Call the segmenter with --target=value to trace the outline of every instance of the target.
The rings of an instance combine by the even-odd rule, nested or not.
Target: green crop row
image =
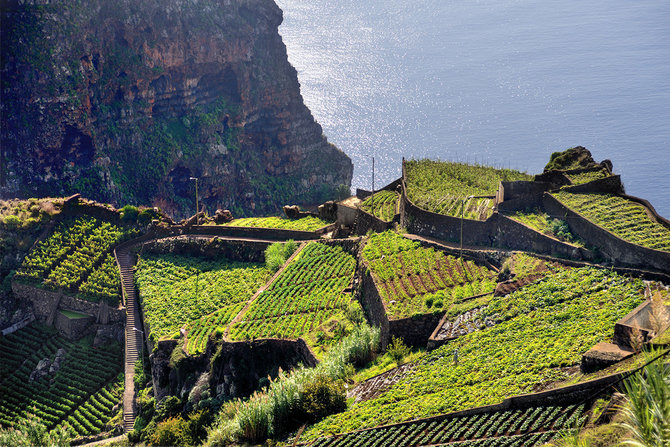
[[[95,410],[87,410],[86,401],[93,395],[97,393],[112,379],[118,375],[122,367],[123,353],[121,345],[115,344],[94,348],[84,343],[72,343],[56,335],[43,331],[43,339],[39,349],[30,353],[20,365],[4,377],[0,384],[0,425],[12,425],[23,419],[30,417],[35,418],[50,429],[62,422],[81,406],[85,412],[92,414]],[[64,348],[66,353],[57,371],[35,380],[30,379],[31,374],[42,359],[49,359],[53,361],[59,348]],[[30,334],[25,339],[30,340],[32,330],[28,328],[16,332],[16,337],[22,338],[24,334]]]
[[[114,416],[113,411],[114,406],[120,402],[123,392],[124,378],[123,374],[119,374],[114,381],[111,382],[89,398],[85,403],[77,408],[61,425],[66,425],[72,429],[77,436],[89,436],[97,434],[103,431],[110,419]]]
[[[297,219],[288,219],[274,216],[272,217],[244,218],[235,219],[225,224],[226,226],[243,227],[281,229],[301,231],[315,231],[324,227],[331,223],[314,216],[309,216]]]
[[[120,275],[116,261],[113,255],[110,252],[105,258],[101,266],[90,274],[87,279],[79,288],[80,294],[86,296],[89,301],[97,302],[104,301],[113,306],[118,305],[121,293],[121,286]]]
[[[644,283],[640,280],[627,278],[608,270],[584,267],[550,273],[541,280],[503,297],[493,297],[483,314],[498,324],[452,340],[421,358],[411,373],[392,386],[387,392],[376,398],[355,404],[347,411],[327,418],[311,427],[303,435],[303,439],[310,440],[329,432],[338,433],[496,403],[511,395],[530,392],[536,385],[566,379],[566,373],[560,368],[579,364],[582,354],[598,342],[609,339],[613,334],[614,324],[643,300]],[[457,351],[458,361],[453,361]]]
[[[56,333],[55,328],[37,324],[33,324],[16,332],[0,338],[0,372],[0,384],[9,375],[15,371],[28,358],[35,355],[39,348]]]
[[[561,191],[553,195],[558,200],[571,209],[608,231],[625,240],[638,245],[657,250],[670,251],[670,229],[652,219],[643,205],[619,196],[608,194],[575,194]]]
[[[60,223],[52,234],[46,240],[41,242],[30,252],[17,272],[16,280],[41,284],[49,288],[66,290],[77,293],[79,298],[96,302],[103,299],[112,305],[117,305],[120,297],[120,283],[119,274],[115,264],[112,266],[111,251],[116,244],[133,236],[135,232],[89,217],[84,217],[74,220],[66,220]]]
[[[493,199],[475,198],[467,200],[464,207],[463,199],[469,196],[492,196],[496,194],[500,181],[532,180],[532,176],[513,170],[501,169],[485,166],[427,160],[414,160],[405,162],[406,185],[408,198],[416,205],[431,212],[460,217],[462,212],[464,218],[484,220],[491,215],[493,207]]]
[[[390,222],[396,214],[399,194],[393,191],[388,191],[384,190],[378,192],[364,200],[361,205],[361,209],[386,222]]]
[[[606,169],[600,169],[596,170],[588,171],[577,174],[566,174],[571,181],[573,185],[585,184],[586,183],[604,178],[605,178],[611,175]]]
[[[421,421],[382,427],[364,431],[345,434],[334,438],[322,438],[313,443],[313,447],[351,447],[360,445],[393,447],[425,445],[439,445],[443,444],[456,445],[469,441],[473,445],[481,445],[473,442],[477,440],[484,445],[504,445],[511,438],[515,440],[526,434],[525,440],[531,439],[528,435],[538,432],[554,435],[559,430],[568,429],[585,420],[584,406],[565,406],[532,407],[524,410],[509,410],[478,414],[470,416],[451,417],[432,421]],[[535,445],[530,442],[521,445]]]
[[[473,262],[449,255],[431,248],[424,248],[417,242],[409,240],[391,231],[371,235],[363,250],[363,257],[367,262],[390,318],[404,318],[416,313],[436,311],[469,297],[493,292],[496,285],[495,278],[496,272]]]
[[[174,255],[149,255],[141,256],[136,267],[136,281],[145,318],[150,328],[150,337],[155,340],[174,335],[185,325],[215,312],[224,307],[248,301],[261,286],[270,279],[271,272],[262,264],[224,260],[208,261],[199,258]]]
[[[206,345],[209,335],[217,329],[223,330],[235,317],[240,312],[246,303],[242,302],[233,305],[225,306],[212,314],[204,316],[188,324],[186,328],[188,341],[186,347],[187,352],[192,355],[196,355],[205,352]]]
[[[356,261],[339,246],[330,246],[313,241],[305,247],[266,291],[260,294],[245,313],[241,322],[235,324],[231,329],[230,335],[232,339],[267,337],[284,337],[295,338],[308,333],[348,306],[351,300],[351,292],[345,292],[353,277]]]

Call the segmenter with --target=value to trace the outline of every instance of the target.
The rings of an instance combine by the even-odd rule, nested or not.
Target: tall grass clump
[[[630,432],[630,439],[626,440],[623,444],[638,447],[667,447],[670,443],[670,364],[651,363],[642,372],[630,378],[623,384],[627,397],[627,401],[623,409],[625,420],[622,426]]]
[[[265,259],[266,267],[273,272],[277,272],[290,256],[294,253],[297,248],[297,243],[293,240],[289,240],[284,243],[280,242],[274,243],[267,247],[265,251]]]
[[[354,366],[361,366],[373,359],[379,349],[380,337],[379,329],[365,325],[355,328],[351,334],[344,338],[328,352],[322,362],[313,368],[300,367],[289,373],[281,372],[265,391],[255,393],[247,400],[230,402],[223,407],[219,415],[217,423],[210,432],[206,445],[213,446],[225,445],[231,442],[243,442],[260,443],[271,437],[286,433],[306,422],[314,422],[326,416],[346,409],[346,395],[342,384],[353,372]]]

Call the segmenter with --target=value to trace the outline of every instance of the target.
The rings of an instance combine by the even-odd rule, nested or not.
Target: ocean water
[[[348,154],[355,164],[353,187],[371,188],[371,160],[374,155],[376,187],[400,177],[401,157],[467,161],[516,168],[532,173],[540,173],[552,152],[579,145],[589,148],[596,160],[612,159],[616,173],[621,174],[628,193],[648,199],[663,216],[670,217],[670,2],[654,0],[626,1],[622,0],[566,1],[530,0],[423,0],[416,2],[381,0],[276,0],[285,15],[280,30],[291,62],[297,69],[303,98],[331,142]]]

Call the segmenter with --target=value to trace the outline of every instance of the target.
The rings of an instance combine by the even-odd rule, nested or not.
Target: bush
[[[346,410],[346,394],[341,381],[334,381],[322,374],[319,374],[311,381],[306,384],[302,392],[300,406],[300,413],[304,421],[313,423],[331,414]]]
[[[139,211],[137,207],[130,205],[125,205],[121,210],[121,220],[127,223],[132,223],[136,222],[139,214]]]
[[[294,253],[297,248],[297,243],[293,240],[289,240],[285,243],[278,242],[271,244],[265,251],[265,260],[266,266],[270,271],[274,272],[278,271],[290,256]]]
[[[148,439],[148,445],[165,446],[178,446],[193,445],[193,443],[189,431],[189,422],[179,417],[174,417],[158,423],[153,433]]]
[[[17,216],[12,214],[13,215],[9,215],[5,216],[4,221],[5,226],[10,230],[14,230],[20,228],[22,224],[22,223],[21,219]]]
[[[168,396],[158,403],[156,410],[157,410],[157,417],[160,419],[165,419],[169,417],[173,417],[179,413],[181,409],[181,401],[175,396]]]
[[[409,355],[410,349],[406,346],[401,338],[393,336],[392,341],[387,350],[392,359],[399,365],[404,364],[404,358]]]

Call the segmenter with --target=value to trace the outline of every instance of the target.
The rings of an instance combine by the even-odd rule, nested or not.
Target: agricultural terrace
[[[363,256],[369,267],[376,283],[390,319],[407,317],[419,313],[440,312],[469,297],[492,293],[495,289],[497,272],[468,260],[458,258],[430,248],[423,248],[418,242],[410,240],[391,231],[382,233],[372,234],[363,250]]]
[[[594,223],[624,240],[648,248],[665,251],[670,251],[670,229],[652,219],[643,205],[619,196],[608,194],[576,194],[560,191],[552,195],[567,207]]]
[[[242,227],[263,228],[280,229],[302,231],[315,231],[327,226],[331,223],[314,216],[308,216],[297,219],[290,219],[272,216],[274,217],[241,218],[236,219],[224,224],[225,226]]]
[[[561,270],[570,268],[558,263],[546,261],[540,258],[521,252],[515,252],[512,256],[507,259],[503,265],[503,270],[508,269],[514,276],[515,280],[533,279],[541,277],[551,273],[557,273]]]
[[[583,406],[570,405],[568,406],[542,406],[478,414],[469,416],[460,416],[381,427],[347,434],[338,437],[322,438],[313,443],[311,447],[341,447],[357,445],[398,447],[403,446],[423,446],[449,443],[450,446],[487,447],[530,447],[548,442],[563,430],[569,430],[576,426],[582,426],[586,419]]]
[[[13,426],[23,419],[29,418],[36,419],[50,430],[60,424],[70,425],[78,435],[96,434],[101,431],[113,416],[112,409],[120,400],[123,377],[122,373],[123,347],[118,343],[92,348],[90,340],[84,339],[78,342],[71,342],[57,335],[54,328],[34,324],[0,339],[0,408],[0,424],[4,427]],[[55,362],[57,357],[61,359],[57,371],[51,372],[48,364],[42,377],[35,373],[38,363]]]
[[[565,174],[569,178],[573,185],[585,184],[590,182],[608,177],[611,175],[606,169],[602,168],[597,170],[588,171],[576,174]]]
[[[462,212],[463,217],[468,219],[485,220],[493,214],[494,199],[486,198],[472,198],[462,201],[469,196],[495,196],[501,181],[533,180],[532,176],[518,171],[506,169],[497,169],[492,167],[451,162],[443,162],[428,160],[414,160],[405,162],[406,187],[409,200],[419,207],[432,212],[451,216],[460,217]]]
[[[563,367],[579,364],[582,354],[597,343],[612,337],[615,323],[643,301],[644,284],[640,279],[631,280],[608,270],[585,267],[565,270],[550,274],[543,279],[506,296],[493,298],[483,313],[497,324],[447,342],[439,348],[427,354],[418,361],[413,371],[377,398],[355,404],[346,411],[329,417],[306,430],[301,439],[307,441],[330,433],[334,434],[479,406],[497,403],[509,396],[530,392],[539,386],[566,379],[567,375]],[[458,351],[458,363],[454,364],[454,354]]]
[[[316,242],[311,242],[305,246],[268,289],[260,294],[243,315],[241,321],[232,326],[230,333],[231,339],[264,338],[268,337],[285,338],[297,338],[315,331],[328,320],[342,315],[351,302],[352,293],[346,289],[350,289],[355,268],[355,259],[339,246],[331,246]]]
[[[513,219],[534,229],[539,232],[556,238],[562,241],[583,247],[584,243],[570,232],[569,228],[566,222],[558,219],[551,218],[547,213],[536,208],[531,211],[520,211],[508,216]]]
[[[136,231],[127,229],[89,217],[84,217],[74,220],[68,219],[58,224],[54,231],[46,240],[39,242],[24,260],[22,265],[15,275],[15,280],[56,290],[63,290],[75,293],[77,297],[94,302],[105,301],[111,305],[117,306],[120,298],[120,283],[118,270],[111,252],[114,246],[126,239],[132,238]]]
[[[191,330],[195,328],[195,322],[206,316],[206,320],[199,325],[197,332],[205,336],[220,326],[225,326],[246,304],[256,291],[270,279],[272,273],[262,264],[230,261],[226,259],[210,260],[194,257],[165,254],[160,255],[146,254],[139,259],[136,268],[135,276],[145,320],[149,327],[149,336],[153,341],[165,338],[178,338],[182,326],[187,325]],[[195,331],[190,336],[195,339],[196,335]],[[216,313],[216,317],[209,315]]]
[[[365,199],[362,203],[360,207],[365,211],[384,221],[391,222],[397,211],[399,195],[396,191],[380,191]]]

